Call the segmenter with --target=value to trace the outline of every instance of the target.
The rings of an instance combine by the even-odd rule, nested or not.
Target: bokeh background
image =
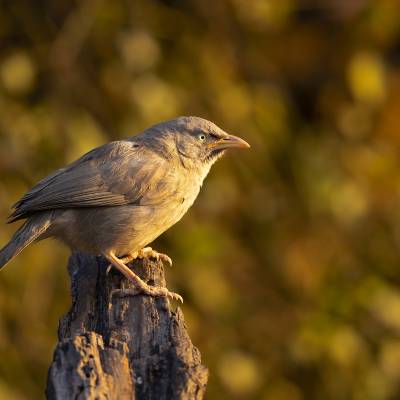
[[[210,371],[207,399],[308,400],[379,400],[400,398],[400,46],[400,5],[397,0],[335,0],[328,1],[274,0],[143,0],[131,1],[71,0],[2,1],[0,5],[0,220],[5,221],[11,204],[42,177],[102,143],[131,135],[159,121],[182,115],[198,115],[212,120],[227,131],[242,136],[253,145],[250,152],[233,152],[215,165],[194,207],[182,221],[160,238],[154,246],[174,258],[174,268],[168,271],[168,286],[185,296],[183,309],[193,342],[198,346]],[[59,316],[69,308],[69,281],[66,269],[68,251],[56,242],[46,241],[29,248],[0,273],[0,399],[42,399],[47,370],[52,358]],[[0,225],[0,244],[5,244],[17,226]]]

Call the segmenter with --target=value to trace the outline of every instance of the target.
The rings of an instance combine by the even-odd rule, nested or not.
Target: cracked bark
[[[181,310],[172,311],[167,299],[140,295],[134,296],[122,296],[112,291],[124,288],[132,288],[131,284],[116,270],[112,269],[107,273],[107,263],[103,258],[77,253],[70,257],[68,268],[71,278],[72,306],[68,313],[61,318],[58,335],[59,341],[55,349],[53,361],[49,369],[46,395],[48,400],[89,399],[95,400],[132,399],[147,400],[202,399],[205,392],[208,375],[207,368],[202,365],[199,351],[193,346],[186,330]],[[145,259],[134,261],[132,268],[147,283],[165,286],[164,270],[161,262]]]

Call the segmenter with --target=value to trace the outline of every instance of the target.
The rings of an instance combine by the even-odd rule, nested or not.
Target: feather
[[[117,206],[129,204],[155,204],[162,196],[166,196],[173,188],[169,188],[162,181],[169,181],[168,176],[171,172],[167,166],[167,160],[148,148],[143,144],[139,146],[131,141],[119,141],[109,143],[91,151],[70,165],[43,179],[27,193],[13,206],[14,210],[9,217],[8,223],[24,218],[37,211],[59,209],[110,206]]]

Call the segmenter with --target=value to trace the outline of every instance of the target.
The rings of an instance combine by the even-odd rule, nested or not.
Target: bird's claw
[[[114,265],[110,264],[107,266],[106,273],[107,276],[111,270],[113,266]]]
[[[167,296],[171,298],[173,300],[181,302],[183,305],[183,297],[176,293],[168,291],[168,292]]]
[[[147,294],[151,296],[158,297],[168,297],[172,299],[173,300],[179,301],[183,304],[183,297],[178,294],[170,291],[165,287],[160,287],[148,286],[148,287],[141,290],[142,293]]]
[[[142,294],[148,295],[154,297],[168,297],[176,301],[183,303],[183,298],[179,294],[169,291],[166,287],[162,287],[146,286],[148,287],[138,288],[120,289],[116,289],[112,291],[111,295],[117,294],[122,297],[134,296]]]
[[[166,262],[169,266],[172,266],[172,260],[168,255],[161,253],[158,252],[154,250],[150,247],[146,247],[139,251],[138,256],[140,258],[147,258],[145,257],[153,258],[158,261],[161,260],[162,262]]]
[[[171,268],[172,266],[172,259],[167,255],[163,253],[158,253],[159,255],[159,259],[160,257],[161,261],[166,262]]]

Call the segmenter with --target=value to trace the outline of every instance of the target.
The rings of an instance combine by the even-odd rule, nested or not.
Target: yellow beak
[[[250,145],[245,141],[239,137],[232,135],[228,135],[210,144],[211,149],[218,149],[218,150],[230,148],[237,148],[246,149],[250,148]]]

